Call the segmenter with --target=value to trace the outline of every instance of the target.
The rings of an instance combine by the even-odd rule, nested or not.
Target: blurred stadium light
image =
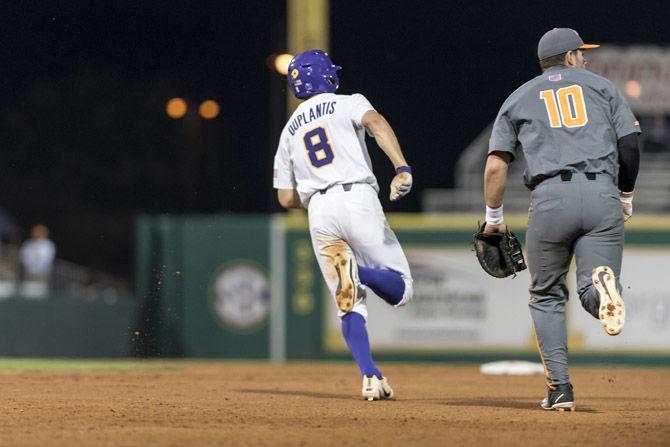
[[[279,74],[283,75],[287,75],[288,71],[288,67],[294,55],[286,53],[282,54],[274,55],[271,56],[272,60],[272,66]]]
[[[220,111],[220,107],[217,101],[211,100],[206,100],[200,104],[199,109],[199,113],[202,118],[207,119],[214,119],[219,115]]]
[[[627,96],[635,99],[639,98],[642,92],[640,82],[636,80],[630,80],[626,82],[625,87],[625,91]]]
[[[187,111],[187,105],[185,101],[181,98],[173,98],[168,101],[166,107],[166,111],[167,115],[174,119],[178,119],[183,117]]]

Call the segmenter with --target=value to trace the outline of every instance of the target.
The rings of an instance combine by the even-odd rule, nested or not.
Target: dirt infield
[[[397,401],[366,402],[359,399],[360,384],[354,364],[317,363],[276,366],[263,363],[183,363],[171,363],[169,368],[131,371],[6,371],[0,373],[1,416],[0,421],[0,446],[131,446],[290,445],[294,446],[415,445],[547,445],[670,446],[670,369],[573,368],[572,373],[578,411],[573,413],[545,412],[537,407],[544,393],[542,376],[481,376],[476,367],[392,364],[380,364],[396,391]]]

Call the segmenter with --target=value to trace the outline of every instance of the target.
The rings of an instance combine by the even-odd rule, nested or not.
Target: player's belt
[[[597,173],[574,173],[570,171],[565,171],[567,172],[562,172],[559,174],[562,181],[567,182],[567,181],[571,181],[573,177],[573,175],[577,174],[579,175],[584,174],[587,179],[590,180],[595,180],[597,175]]]
[[[557,183],[588,180],[588,181],[603,180],[614,181],[612,175],[605,173],[588,173],[567,171],[563,171],[551,177],[545,178],[528,189],[532,190],[541,185]]]
[[[326,192],[330,189],[334,187],[342,187],[342,189],[346,192],[350,191],[352,188],[353,183],[344,183],[346,184],[341,184],[333,185],[328,188],[323,189],[318,191],[321,195],[326,194]]]

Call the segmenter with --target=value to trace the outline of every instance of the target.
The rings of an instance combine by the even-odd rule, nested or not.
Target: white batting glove
[[[391,183],[390,190],[390,200],[395,201],[409,193],[412,187],[413,179],[411,172],[411,168],[407,166],[403,166],[396,169],[397,174],[393,179]]]
[[[633,203],[634,191],[626,192],[620,191],[620,200],[622,204],[624,219],[625,223],[629,220],[633,213]]]

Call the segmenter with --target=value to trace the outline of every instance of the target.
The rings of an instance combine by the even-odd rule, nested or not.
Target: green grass
[[[0,372],[34,371],[41,372],[69,372],[122,371],[173,371],[181,369],[183,365],[176,361],[154,360],[92,360],[70,359],[40,359],[18,358],[0,358]]]
[[[0,358],[0,374],[14,372],[107,372],[178,371],[194,363],[231,363],[255,363],[264,364],[269,362],[262,360],[198,359],[179,360],[167,359],[94,359],[50,359],[28,358]],[[595,367],[645,367],[670,368],[670,356],[598,355],[594,356],[576,354],[571,357],[572,366]],[[466,367],[475,366],[488,361],[511,359],[537,361],[535,356],[517,356],[509,357],[501,356],[452,356],[448,358],[441,356],[416,356],[410,361],[402,356],[380,354],[374,357],[379,361],[398,363],[411,365],[436,363],[451,366],[462,366]],[[341,358],[336,356],[328,359],[312,360],[308,362],[338,363],[350,364],[350,358],[343,355]],[[291,360],[287,365],[305,363],[306,360]]]

